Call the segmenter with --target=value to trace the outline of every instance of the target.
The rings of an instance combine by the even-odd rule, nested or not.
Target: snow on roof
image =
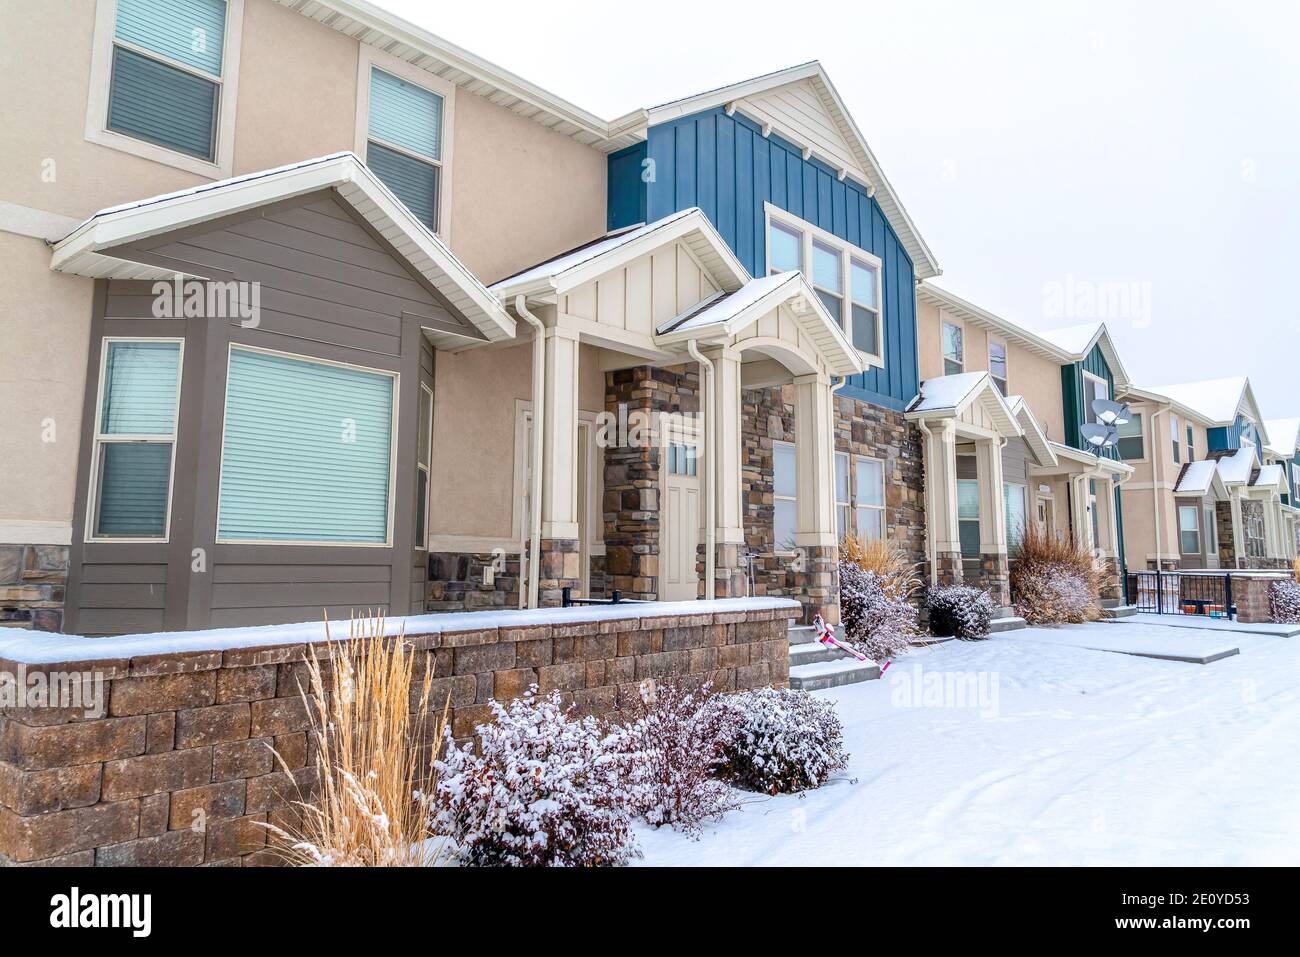
[[[328,632],[323,621],[279,625],[143,634],[104,638],[16,631],[11,638],[0,633],[0,661],[34,664],[76,661],[104,661],[167,654],[305,644],[348,639],[348,624],[334,622]],[[582,607],[433,614],[385,619],[385,635],[428,635],[543,624],[557,624],[641,617],[649,618],[800,607],[797,601],[772,596],[728,599],[632,603]]]
[[[1225,456],[1217,460],[1218,471],[1223,481],[1228,484],[1244,484],[1249,482],[1250,476],[1255,464],[1255,448],[1247,443],[1231,455]]]
[[[1285,458],[1291,458],[1300,447],[1300,418],[1286,418],[1266,421],[1265,428],[1270,438],[1270,442],[1267,446],[1268,450]]]
[[[1269,464],[1261,467],[1251,485],[1257,487],[1274,487],[1285,484],[1286,476],[1282,464]]]
[[[1164,396],[1218,423],[1229,423],[1234,420],[1240,407],[1247,384],[1247,377],[1238,376],[1218,379],[1151,387],[1147,391]]]
[[[1094,322],[1042,331],[1036,333],[1042,338],[1061,349],[1074,355],[1081,355],[1089,350],[1094,340],[1102,328],[1102,323]]]
[[[1217,471],[1217,463],[1212,460],[1199,460],[1186,464],[1175,489],[1175,494],[1191,494],[1204,495],[1209,491],[1213,484]]]
[[[957,408],[978,386],[982,380],[988,377],[988,372],[969,372],[933,378],[922,383],[921,392],[908,408],[909,412],[937,411]]]
[[[718,324],[724,324],[769,294],[792,282],[798,282],[799,272],[786,272],[752,280],[734,293],[714,297],[684,314],[669,320],[656,330],[659,334],[690,329],[696,329]]]

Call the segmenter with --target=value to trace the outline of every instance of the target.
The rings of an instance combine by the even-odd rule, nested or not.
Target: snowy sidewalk
[[[897,660],[882,680],[819,693],[837,703],[853,758],[847,771],[822,789],[800,796],[746,796],[746,805],[693,843],[668,830],[638,832],[647,864],[841,865],[1268,865],[1300,863],[1300,773],[1294,747],[1300,736],[1300,640],[1233,634],[1242,653],[1207,667],[1091,650],[1060,642],[1062,632],[1033,629],[974,643],[950,642]],[[1116,623],[1078,627],[1115,633],[1151,627]]]
[[[1197,631],[1142,622],[1131,624],[1132,618],[1126,620],[1123,627],[1098,628],[1094,625],[1076,625],[1055,629],[1034,628],[1008,633],[1009,639],[1080,648],[1197,664],[1209,664],[1239,653],[1239,644],[1235,635],[1209,631]]]

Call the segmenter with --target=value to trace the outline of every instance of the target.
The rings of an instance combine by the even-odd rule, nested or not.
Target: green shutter
[[[117,0],[115,35],[118,39],[217,77],[221,77],[226,13],[226,0]]]
[[[437,230],[439,168],[370,141],[367,150],[367,164],[380,179],[412,213],[419,220],[431,230]]]
[[[113,71],[109,102],[108,129],[208,160],[213,160],[216,135],[216,121],[219,92],[217,84],[123,48],[113,50]]]
[[[174,429],[179,368],[180,346],[177,342],[143,342],[109,341],[107,345],[101,415],[99,433],[107,435],[143,435],[172,436]]]
[[[387,539],[394,380],[387,375],[236,348],[230,354],[217,536],[223,540],[384,543]]]
[[[442,97],[414,84],[406,82],[382,70],[372,69],[369,110],[369,136],[434,160],[441,160]]]

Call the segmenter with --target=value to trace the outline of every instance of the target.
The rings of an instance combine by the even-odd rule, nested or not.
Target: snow
[[[1281,487],[1281,491],[1286,491],[1285,480],[1285,471],[1280,464],[1263,465],[1251,486],[1258,487]]]
[[[1094,322],[1075,325],[1037,332],[1040,337],[1061,349],[1076,356],[1081,356],[1090,351],[1092,344],[1103,327],[1101,323]]]
[[[1118,628],[1100,628],[1090,625],[1078,625],[1052,629],[1037,628],[1007,633],[1010,639],[1149,657],[1199,659],[1212,659],[1238,653],[1239,647],[1234,637],[1223,633],[1180,630],[1143,622]]]
[[[1205,616],[1161,615],[1144,612],[1139,612],[1129,617],[1126,622],[1140,623],[1161,626],[1167,628],[1187,628],[1208,631],[1235,632],[1250,634],[1284,637],[1300,636],[1300,625],[1289,624],[1247,623],[1225,618],[1216,619]]]
[[[331,622],[328,635],[323,621],[280,625],[132,635],[108,638],[91,638],[62,634],[22,632],[15,637],[0,637],[0,659],[31,664],[105,660],[174,653],[236,649],[321,642],[331,638],[342,641],[348,637],[348,621]],[[672,602],[652,602],[488,612],[470,612],[387,618],[385,622],[385,635],[429,635],[460,631],[644,617],[672,616],[798,608],[799,602],[787,598],[756,597]]]
[[[636,828],[646,865],[883,865],[1220,866],[1297,864],[1300,860],[1300,777],[1295,774],[1294,743],[1300,736],[1300,644],[1285,639],[1245,634],[1232,635],[1242,654],[1203,666],[1088,650],[1052,640],[1052,633],[1005,633],[980,642],[949,642],[899,659],[883,679],[817,693],[837,705],[851,764],[817,791],[771,798],[746,793],[744,806],[692,842],[670,832]],[[984,688],[982,695],[932,701],[910,691],[937,677],[955,687]],[[1108,622],[1076,628],[1147,634],[1151,627]]]
[[[1219,474],[1225,484],[1243,484],[1248,482],[1256,461],[1253,445],[1245,444],[1232,455],[1220,458],[1217,463]]]
[[[784,285],[791,282],[797,282],[800,274],[796,272],[786,272],[751,280],[735,292],[715,300],[705,308],[687,316],[684,320],[679,317],[670,320],[657,330],[661,334],[670,332],[724,324]]]
[[[1300,418],[1272,419],[1265,422],[1265,429],[1271,441],[1267,446],[1268,450],[1284,458],[1291,459],[1300,448]]]
[[[982,380],[988,378],[988,372],[969,372],[927,379],[922,385],[921,393],[908,408],[908,412],[922,412],[955,409],[975,390]]]
[[[1217,468],[1216,463],[1212,460],[1199,460],[1188,464],[1175,490],[1179,494],[1194,494],[1203,495],[1208,493],[1213,483]]]
[[[1202,415],[1216,423],[1229,423],[1234,420],[1240,407],[1247,384],[1246,377],[1238,376],[1218,379],[1151,387],[1145,390],[1170,399]]]

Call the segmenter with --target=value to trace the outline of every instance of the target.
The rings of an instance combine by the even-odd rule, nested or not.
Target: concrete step
[[[1106,606],[1103,602],[1102,613],[1103,619],[1119,619],[1131,617],[1137,614],[1137,607],[1134,605],[1128,605]]]
[[[838,648],[815,642],[790,645],[789,660],[791,668],[806,664],[839,660],[853,657]]]
[[[816,635],[815,628],[811,625],[797,625],[791,624],[789,628],[789,640],[792,647],[796,645],[816,642]]]
[[[1023,629],[1027,627],[1027,623],[1023,617],[1012,615],[993,619],[990,624],[990,634],[998,633]]]
[[[789,675],[790,687],[797,690],[812,691],[823,690],[876,679],[880,678],[880,667],[875,663],[870,661],[860,662],[850,657],[831,661],[792,666]]]

